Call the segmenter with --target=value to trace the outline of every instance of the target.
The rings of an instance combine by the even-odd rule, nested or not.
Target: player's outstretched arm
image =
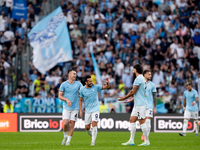
[[[152,92],[153,96],[154,106],[153,113],[156,114],[157,112],[156,108],[157,104],[157,101],[156,92]]]
[[[134,99],[134,97],[130,97],[129,99],[123,102],[124,103],[129,103],[133,101]]]
[[[104,82],[107,84],[102,86],[102,90],[107,89],[111,88],[110,87],[109,80],[107,77]]]
[[[83,98],[81,97],[79,97],[79,102],[80,114],[81,119],[82,117],[82,104]]]
[[[120,97],[119,96],[118,101],[122,101],[134,95],[137,91],[139,87],[139,86],[134,85],[132,90],[125,96],[124,97]]]
[[[63,92],[61,91],[59,91],[59,95],[58,96],[60,100],[65,101],[66,101],[68,106],[71,107],[72,104],[70,100],[64,97],[63,96]]]

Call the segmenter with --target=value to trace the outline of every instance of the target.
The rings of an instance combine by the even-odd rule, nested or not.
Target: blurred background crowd
[[[165,107],[170,112],[181,112],[182,108],[183,93],[185,89],[184,84],[188,81],[192,82],[195,89],[198,89],[198,78],[200,78],[199,66],[200,52],[200,1],[196,0],[63,0],[56,2],[49,0],[27,0],[28,12],[28,20],[21,19],[20,21],[12,19],[12,10],[13,0],[0,0],[0,95],[1,99],[8,97],[13,97],[19,99],[23,97],[39,97],[44,98],[46,97],[57,98],[60,84],[68,78],[66,73],[69,68],[74,68],[77,72],[77,79],[84,83],[83,79],[87,75],[91,75],[94,83],[96,82],[92,61],[90,53],[94,54],[100,68],[102,81],[108,77],[112,88],[100,94],[100,99],[102,100],[107,97],[116,97],[125,95],[132,88],[133,78],[132,70],[134,65],[140,63],[144,70],[148,69],[152,70],[152,81],[156,84],[158,101],[165,103]],[[60,63],[45,74],[41,74],[35,68],[32,63],[31,59],[32,52],[27,38],[27,34],[35,24],[51,12],[54,5],[61,5],[70,34],[73,54],[73,61],[70,62]],[[133,104],[130,104],[125,106],[128,113],[133,105]]]

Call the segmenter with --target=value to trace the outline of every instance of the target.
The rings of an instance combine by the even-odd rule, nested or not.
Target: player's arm
[[[184,106],[184,110],[185,112],[186,102],[186,98],[184,98],[183,101]]]
[[[139,87],[139,86],[134,85],[132,90],[125,96],[124,97],[120,97],[119,96],[118,101],[122,101],[134,95],[137,91]]]
[[[71,107],[72,104],[71,101],[63,96],[63,92],[61,91],[60,90],[58,96],[60,100],[65,101],[66,101],[68,106]]]
[[[130,97],[129,99],[123,102],[124,103],[129,103],[133,101],[134,99],[134,97]]]
[[[105,80],[106,85],[104,85],[102,86],[102,90],[107,89],[111,88],[110,87],[109,80],[107,77]]]
[[[157,101],[156,92],[152,92],[153,97],[154,105],[153,113],[156,114],[157,112],[156,108],[157,104]]]
[[[199,100],[198,99],[200,98],[196,97],[195,96],[195,100],[192,104],[193,107],[196,103],[198,103]]]
[[[82,117],[82,104],[83,98],[81,97],[79,97],[79,102],[80,114],[81,119]]]

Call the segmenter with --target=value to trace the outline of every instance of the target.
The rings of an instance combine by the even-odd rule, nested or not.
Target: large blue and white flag
[[[12,18],[19,20],[22,18],[24,18],[26,21],[28,17],[27,18],[28,14],[27,10],[28,8],[27,9],[27,4],[26,0],[14,0],[14,2],[12,12]]]
[[[99,68],[95,58],[93,54],[94,53],[91,53],[93,65],[96,77],[97,84],[102,84],[101,77],[100,69]]]
[[[30,42],[30,43],[33,48],[33,64],[40,72],[44,74],[45,72],[54,67],[57,63],[62,62],[70,61],[73,59],[72,52],[71,44],[70,40],[69,33],[63,13],[61,7],[59,7],[51,13],[35,25],[28,35]]]

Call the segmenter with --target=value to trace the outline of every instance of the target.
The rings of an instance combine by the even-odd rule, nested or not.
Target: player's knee
[[[63,120],[63,125],[66,126],[68,125],[69,121],[67,120]]]
[[[70,127],[74,127],[75,123],[76,122],[71,120],[70,123]]]
[[[137,119],[133,118],[135,117],[130,117],[130,121],[129,119],[130,123],[135,123]]]
[[[93,121],[92,123],[92,127],[96,127],[97,126],[97,122]]]
[[[90,130],[90,126],[88,125],[86,125],[85,128],[86,130]]]

